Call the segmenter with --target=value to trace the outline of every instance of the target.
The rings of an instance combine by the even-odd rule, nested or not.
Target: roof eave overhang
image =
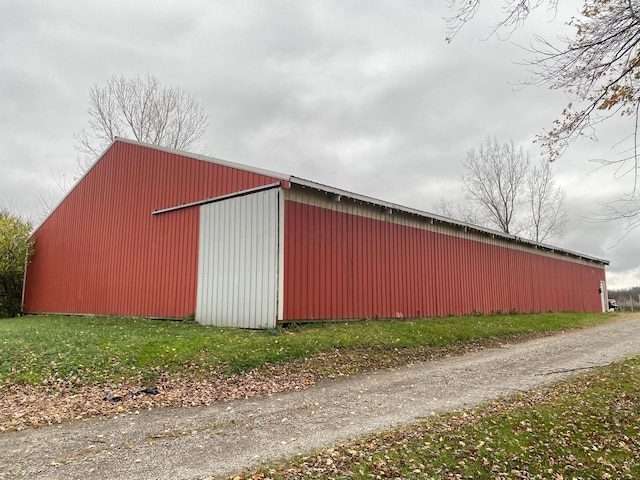
[[[304,188],[308,188],[337,196],[348,198],[359,202],[383,208],[390,212],[396,211],[423,218],[434,223],[438,223],[461,229],[466,232],[470,232],[489,237],[502,239],[509,242],[523,244],[532,248],[605,265],[610,265],[609,260],[598,258],[530,240],[525,238],[470,224],[431,213],[380,200],[307,180],[298,177],[290,176],[290,183]]]

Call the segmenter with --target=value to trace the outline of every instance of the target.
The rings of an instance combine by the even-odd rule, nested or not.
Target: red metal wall
[[[508,247],[504,241],[480,241],[471,234],[451,231],[447,235],[447,227],[427,226],[420,228],[413,226],[418,220],[399,221],[390,215],[387,221],[328,208],[287,199],[285,204],[284,281],[284,320],[351,318],[445,316],[449,314],[488,313],[494,312],[601,311],[599,287],[605,276],[604,267],[600,264],[541,254],[530,248],[519,246]]]
[[[478,312],[601,311],[599,285],[605,278],[604,265],[563,255],[542,254],[529,247],[464,232],[447,225],[429,225],[427,219],[397,212],[386,216],[381,208],[349,201],[333,202],[311,189],[297,191],[285,189],[283,319],[288,320],[407,316],[440,316]],[[198,256],[199,210],[193,207],[152,216],[153,211],[277,182],[280,178],[195,159],[127,141],[117,141],[35,233],[36,252],[27,270],[24,299],[26,312],[111,314],[178,318],[195,313]]]
[[[125,141],[117,141],[35,233],[35,254],[27,270],[24,302],[26,312],[110,314],[178,318],[195,313],[198,243],[199,208],[191,208],[155,215],[151,211],[200,200],[275,182],[279,179],[187,157]]]

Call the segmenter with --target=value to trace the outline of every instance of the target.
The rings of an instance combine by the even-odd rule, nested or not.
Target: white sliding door
[[[200,206],[200,220],[196,320],[205,325],[228,326],[257,329],[275,328],[278,311],[279,188],[228,199]]]

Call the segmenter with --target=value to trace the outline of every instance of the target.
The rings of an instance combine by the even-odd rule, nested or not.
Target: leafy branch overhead
[[[559,39],[554,43],[538,35],[527,51],[532,57],[528,62],[533,74],[531,83],[566,92],[572,99],[561,112],[550,128],[538,136],[537,140],[547,152],[549,160],[553,161],[562,156],[572,142],[582,137],[596,140],[596,126],[613,118],[628,119],[628,131],[618,139],[618,145],[626,145],[616,158],[601,160],[602,165],[617,165],[619,174],[633,174],[634,182],[631,192],[608,205],[608,218],[626,220],[630,229],[640,224],[632,219],[640,217],[640,201],[637,184],[640,173],[640,50],[640,0],[584,0],[580,13],[566,23],[574,34]],[[533,9],[543,6],[553,9],[558,7],[558,0],[503,0],[503,17],[497,21],[496,29],[516,29],[522,25]],[[448,42],[475,16],[480,6],[480,0],[449,0],[449,7],[455,13],[448,20]]]
[[[634,140],[632,154],[620,160],[633,159],[636,172],[638,167],[638,110],[640,106],[640,9],[640,2],[631,0],[617,1],[596,0],[585,2],[581,17],[573,17],[569,23],[576,31],[574,39],[564,38],[565,48],[559,49],[546,40],[538,37],[538,46],[530,50],[537,56],[534,64],[537,68],[535,73],[539,83],[546,83],[550,88],[564,90],[577,99],[577,103],[569,103],[551,129],[540,137],[541,144],[548,150],[552,161],[559,157],[573,140],[580,136],[595,138],[595,125],[616,115],[633,118],[631,134]]]

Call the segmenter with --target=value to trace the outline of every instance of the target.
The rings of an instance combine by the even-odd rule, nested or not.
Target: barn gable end
[[[37,230],[34,235],[35,253],[28,267],[25,280],[24,307],[26,312],[37,313],[111,314],[171,318],[179,318],[194,314],[197,276],[199,210],[194,207],[153,216],[153,211],[281,181],[281,177],[239,168],[227,162],[217,162],[129,141],[116,140]]]

